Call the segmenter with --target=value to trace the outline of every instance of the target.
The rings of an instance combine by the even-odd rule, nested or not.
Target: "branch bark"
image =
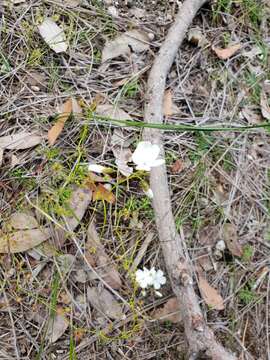
[[[167,179],[166,166],[161,166],[152,168],[150,176],[150,185],[154,195],[153,204],[158,232],[168,273],[171,281],[172,288],[179,302],[183,317],[186,337],[189,344],[190,353],[188,359],[194,359],[199,358],[203,354],[214,360],[234,360],[237,358],[225,349],[216,339],[212,331],[207,325],[205,321],[201,310],[199,306],[198,299],[194,289],[192,275],[192,268],[183,245],[183,240],[177,232],[173,215]],[[162,105],[167,76],[180,46],[185,36],[187,30],[197,12],[207,0],[185,0],[181,7],[174,23],[171,27],[163,44],[162,45],[149,74],[147,91],[145,103],[145,121],[148,123],[163,123],[163,110]],[[164,152],[162,141],[162,132],[156,129],[145,129],[143,138],[159,145],[163,156]]]

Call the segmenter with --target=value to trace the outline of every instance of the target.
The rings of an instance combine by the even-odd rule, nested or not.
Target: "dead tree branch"
[[[184,322],[186,337],[188,341],[190,350],[190,359],[194,359],[199,358],[203,354],[214,360],[234,360],[237,358],[225,349],[216,339],[211,329],[207,326],[198,303],[198,299],[193,286],[192,271],[191,266],[184,248],[181,236],[177,233],[174,219],[172,211],[167,179],[166,166],[161,166],[152,168],[150,178],[151,188],[154,194],[154,198],[153,203],[159,236],[167,269],[171,282],[172,288],[178,299],[182,312]],[[163,112],[162,105],[167,76],[180,46],[185,36],[187,30],[197,12],[207,0],[185,0],[179,11],[174,23],[170,29],[166,38],[155,60],[149,75],[148,82],[148,90],[146,95],[145,114],[145,121],[148,123],[163,123]],[[144,138],[159,145],[163,156],[164,154],[161,131],[154,129],[145,129]]]

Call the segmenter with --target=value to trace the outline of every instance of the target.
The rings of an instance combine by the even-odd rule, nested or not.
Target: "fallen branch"
[[[186,336],[190,350],[189,359],[201,358],[202,355],[206,355],[214,360],[233,360],[237,358],[234,355],[228,352],[216,339],[211,329],[207,326],[198,303],[198,299],[193,286],[191,265],[186,254],[181,236],[177,233],[174,219],[172,211],[167,179],[166,166],[161,166],[152,168],[150,178],[151,188],[154,194],[153,204],[154,208],[157,227],[167,269],[171,282],[172,288],[179,302],[184,322]],[[145,108],[145,122],[150,124],[155,123],[163,124],[163,112],[162,105],[167,76],[187,30],[197,12],[207,0],[186,0],[181,7],[174,23],[170,29],[166,38],[160,49],[149,74]],[[159,145],[163,156],[164,152],[162,141],[161,130],[149,128],[144,130],[144,138]]]

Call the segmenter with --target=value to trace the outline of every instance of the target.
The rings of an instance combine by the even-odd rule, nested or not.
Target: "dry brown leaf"
[[[177,113],[179,111],[178,107],[174,103],[172,97],[172,93],[170,89],[169,89],[165,91],[163,101],[163,112],[164,116],[170,116]]]
[[[212,49],[215,53],[219,59],[225,60],[230,58],[231,57],[241,48],[241,44],[237,44],[230,46],[226,48],[224,48],[214,47],[213,45]]]
[[[69,325],[68,319],[66,318],[64,314],[58,312],[55,316],[50,318],[48,322],[48,325],[46,337],[50,343],[54,343],[55,342],[64,334],[67,329]]]
[[[90,189],[82,188],[76,188],[72,193],[68,206],[72,213],[72,216],[67,217],[66,216],[65,221],[69,230],[72,231],[76,229],[83,217],[89,205],[92,198],[92,192]]]
[[[32,248],[40,244],[46,240],[50,238],[51,233],[49,228],[42,229],[38,229],[22,230],[15,232],[0,235],[0,253],[7,253],[9,252],[14,253],[23,252]]]
[[[198,285],[202,296],[208,306],[214,309],[219,310],[223,310],[224,306],[223,299],[216,289],[214,288],[210,285],[209,284],[206,279],[205,279],[201,276],[199,276],[199,278]]]
[[[8,225],[17,230],[22,230],[38,228],[39,226],[38,222],[37,221],[33,216],[26,213],[20,212],[18,212],[11,215],[8,221]]]
[[[0,149],[19,150],[27,149],[35,146],[41,143],[42,139],[42,137],[36,134],[23,131],[18,133],[11,135],[0,137]]]
[[[132,120],[131,116],[126,112],[118,107],[110,104],[99,104],[96,109],[96,113],[101,116],[110,118],[118,120]],[[120,122],[118,122],[119,126],[124,125]]]
[[[179,303],[176,297],[173,297],[166,302],[163,307],[157,309],[154,313],[153,318],[162,321],[170,321],[173,323],[178,323],[182,321],[182,316],[181,318]]]
[[[61,113],[58,115],[56,123],[54,124],[48,132],[48,141],[50,145],[54,145],[54,144],[59,136],[63,130],[65,123],[68,119],[70,117],[71,113],[79,114],[83,111],[77,101],[73,98],[69,98],[63,105],[61,109]]]
[[[218,227],[213,225],[208,225],[201,227],[197,235],[198,241],[200,244],[205,246],[208,245],[214,245],[217,239],[218,233]]]
[[[121,287],[122,283],[119,272],[118,272],[106,253],[105,249],[103,245],[100,240],[99,236],[96,230],[94,222],[90,222],[87,232],[87,241],[85,245],[86,250],[88,250],[85,255],[92,266],[97,268],[96,270],[99,275],[103,278],[105,282],[113,288],[118,289]]]
[[[232,255],[240,257],[243,255],[243,251],[242,246],[238,240],[237,231],[236,227],[233,224],[227,223],[225,225],[224,223],[222,234],[223,232],[223,239]]]
[[[174,174],[180,173],[183,170],[184,166],[183,161],[179,159],[177,159],[174,163],[171,168],[171,172]]]
[[[262,115],[265,119],[270,120],[270,108],[266,92],[263,88],[261,91],[260,100],[261,111]]]
[[[71,197],[69,201],[68,207],[72,214],[71,216],[65,217],[65,226],[67,227],[68,231],[72,231],[76,229],[83,217],[91,201],[92,197],[92,190],[88,188],[76,188],[72,193]],[[56,238],[53,243],[56,248],[61,248],[65,241],[65,231],[60,228],[55,229],[56,234]]]
[[[148,50],[149,46],[149,38],[147,34],[141,31],[137,30],[132,30],[126,32],[121,35],[110,41],[106,42],[105,46],[102,52],[102,63],[111,59],[115,58],[119,56],[125,56],[131,54],[131,48],[133,52],[138,53]]]
[[[101,184],[99,184],[96,188],[93,193],[93,200],[96,201],[100,200],[107,201],[107,202],[112,204],[115,202],[115,198],[114,194],[110,191],[106,189],[106,187]]]
[[[120,305],[114,297],[109,291],[104,288],[92,287],[88,287],[87,290],[87,298],[90,303],[92,307],[99,311],[104,315],[104,314],[108,317],[116,320],[123,319],[126,317],[125,316]]]

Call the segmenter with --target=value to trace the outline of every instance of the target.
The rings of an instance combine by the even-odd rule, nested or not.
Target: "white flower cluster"
[[[152,167],[160,166],[164,163],[164,159],[158,159],[159,154],[160,150],[159,146],[148,141],[143,141],[138,143],[137,147],[132,155],[132,160],[135,164],[136,165],[136,169],[139,170],[150,171]],[[89,170],[98,173],[103,173],[106,168],[100,165],[94,164],[89,164]]]
[[[145,294],[145,289],[149,287],[153,286],[156,291],[157,296],[162,296],[162,294],[158,291],[161,287],[163,285],[166,283],[166,278],[162,270],[155,270],[155,268],[151,268],[150,270],[144,267],[143,270],[140,269],[136,271],[136,280],[139,285],[142,289],[144,289],[143,293]]]

